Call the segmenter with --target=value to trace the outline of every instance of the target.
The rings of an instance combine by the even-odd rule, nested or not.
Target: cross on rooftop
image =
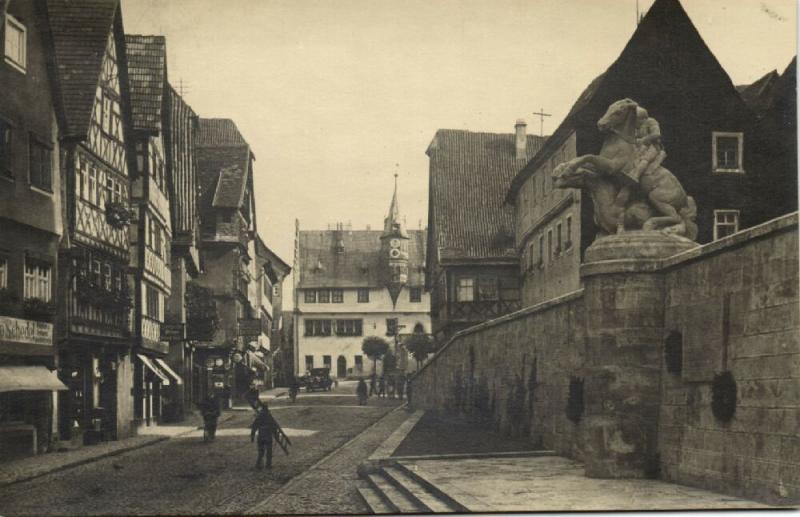
[[[540,136],[543,136],[543,123],[544,117],[550,117],[551,115],[544,112],[543,108],[540,108],[540,112],[535,112],[532,114],[537,115],[540,117]]]

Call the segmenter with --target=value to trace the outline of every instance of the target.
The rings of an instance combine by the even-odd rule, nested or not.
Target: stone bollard
[[[660,398],[660,374],[664,333],[664,288],[662,275],[658,270],[660,260],[697,246],[695,242],[657,232],[632,231],[599,238],[586,251],[584,263],[581,268],[586,314],[586,360],[584,370],[584,416],[581,421],[584,447],[585,473],[588,477],[607,478],[629,478],[646,477],[654,467],[657,450],[657,435]]]

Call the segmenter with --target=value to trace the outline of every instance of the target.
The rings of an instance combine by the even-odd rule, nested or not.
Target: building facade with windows
[[[520,309],[519,280],[520,261],[514,246],[514,211],[504,204],[504,197],[513,177],[541,147],[544,138],[526,134],[526,124],[520,119],[515,126],[515,133],[505,134],[482,133],[459,130],[438,130],[427,150],[429,158],[429,199],[426,270],[426,285],[431,297],[432,331],[438,342],[443,342],[457,331]]]
[[[362,340],[368,336],[378,336],[387,340],[398,357],[400,368],[413,367],[413,361],[408,361],[402,343],[406,336],[414,332],[430,334],[430,295],[424,289],[424,274],[426,230],[406,230],[401,222],[395,193],[383,230],[352,230],[339,223],[334,230],[297,230],[296,239],[294,337],[294,375],[303,375],[312,368],[328,367],[333,378],[357,377],[372,374],[373,364],[362,352]]]
[[[197,209],[200,217],[199,254],[200,274],[195,282],[201,287],[209,289],[216,307],[217,327],[211,335],[195,344],[201,397],[212,390],[224,398],[239,398],[246,392],[252,379],[247,363],[247,344],[253,334],[249,326],[260,320],[252,301],[251,291],[255,273],[255,247],[253,241],[257,231],[253,195],[253,164],[255,156],[231,119],[200,119],[195,144],[195,157],[197,177]]]
[[[706,243],[765,220],[758,192],[763,179],[762,172],[748,145],[754,142],[754,115],[745,103],[677,0],[656,0],[615,62],[586,88],[563,121],[541,149],[514,178],[505,200],[516,210],[515,244],[520,255],[524,304],[528,306],[580,288],[579,267],[583,253],[596,237],[591,199],[575,189],[563,190],[553,188],[551,174],[555,166],[576,156],[599,153],[604,137],[595,126],[610,104],[620,99],[632,98],[660,123],[663,144],[667,154],[664,166],[676,176],[697,204],[698,243]]]
[[[57,434],[57,391],[67,389],[56,377],[57,363],[54,330],[58,248],[63,232],[59,162],[60,151],[55,103],[57,93],[50,79],[47,56],[50,46],[47,30],[44,1],[32,2],[3,2],[0,8],[2,62],[0,62],[0,109],[0,380],[0,457],[0,461],[46,451]]]
[[[276,382],[275,355],[281,353],[283,320],[282,298],[283,282],[292,269],[268,247],[260,236],[256,236],[255,243],[255,262],[256,268],[255,283],[257,294],[255,303],[261,322],[261,332],[258,337],[257,347],[254,353],[255,359],[250,366],[251,370],[256,372],[261,382],[268,387],[274,387]]]
[[[120,7],[115,0],[101,0],[90,3],[47,0],[58,92],[57,112],[60,125],[65,233],[60,245],[58,279],[59,320],[58,337],[60,376],[69,389],[59,401],[60,434],[62,439],[82,440],[86,443],[126,437],[133,433],[133,363],[131,359],[132,303],[133,299],[128,273],[129,261],[130,183],[127,141],[131,120],[125,46]]]
[[[170,267],[172,231],[168,184],[170,180],[166,160],[167,105],[168,93],[165,38],[161,36],[126,35],[126,45],[131,97],[132,126],[128,138],[129,144],[134,150],[131,162],[131,269],[133,273],[134,295],[133,345],[134,349],[134,414],[138,425],[151,425],[160,421],[166,405],[171,405],[179,395],[174,389],[184,381],[166,362],[169,351],[169,341],[162,339],[162,327],[165,323],[166,305],[171,293],[172,273]]]

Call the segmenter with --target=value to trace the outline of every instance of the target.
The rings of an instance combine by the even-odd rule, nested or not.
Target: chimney
[[[515,130],[516,136],[515,141],[516,143],[515,148],[516,150],[515,155],[517,160],[527,159],[527,149],[526,126],[526,122],[522,119],[517,119],[515,126]]]

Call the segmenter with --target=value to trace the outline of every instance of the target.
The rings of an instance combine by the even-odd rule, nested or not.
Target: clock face
[[[399,239],[395,238],[394,238],[390,240],[390,246],[395,248],[399,247],[400,243]]]

